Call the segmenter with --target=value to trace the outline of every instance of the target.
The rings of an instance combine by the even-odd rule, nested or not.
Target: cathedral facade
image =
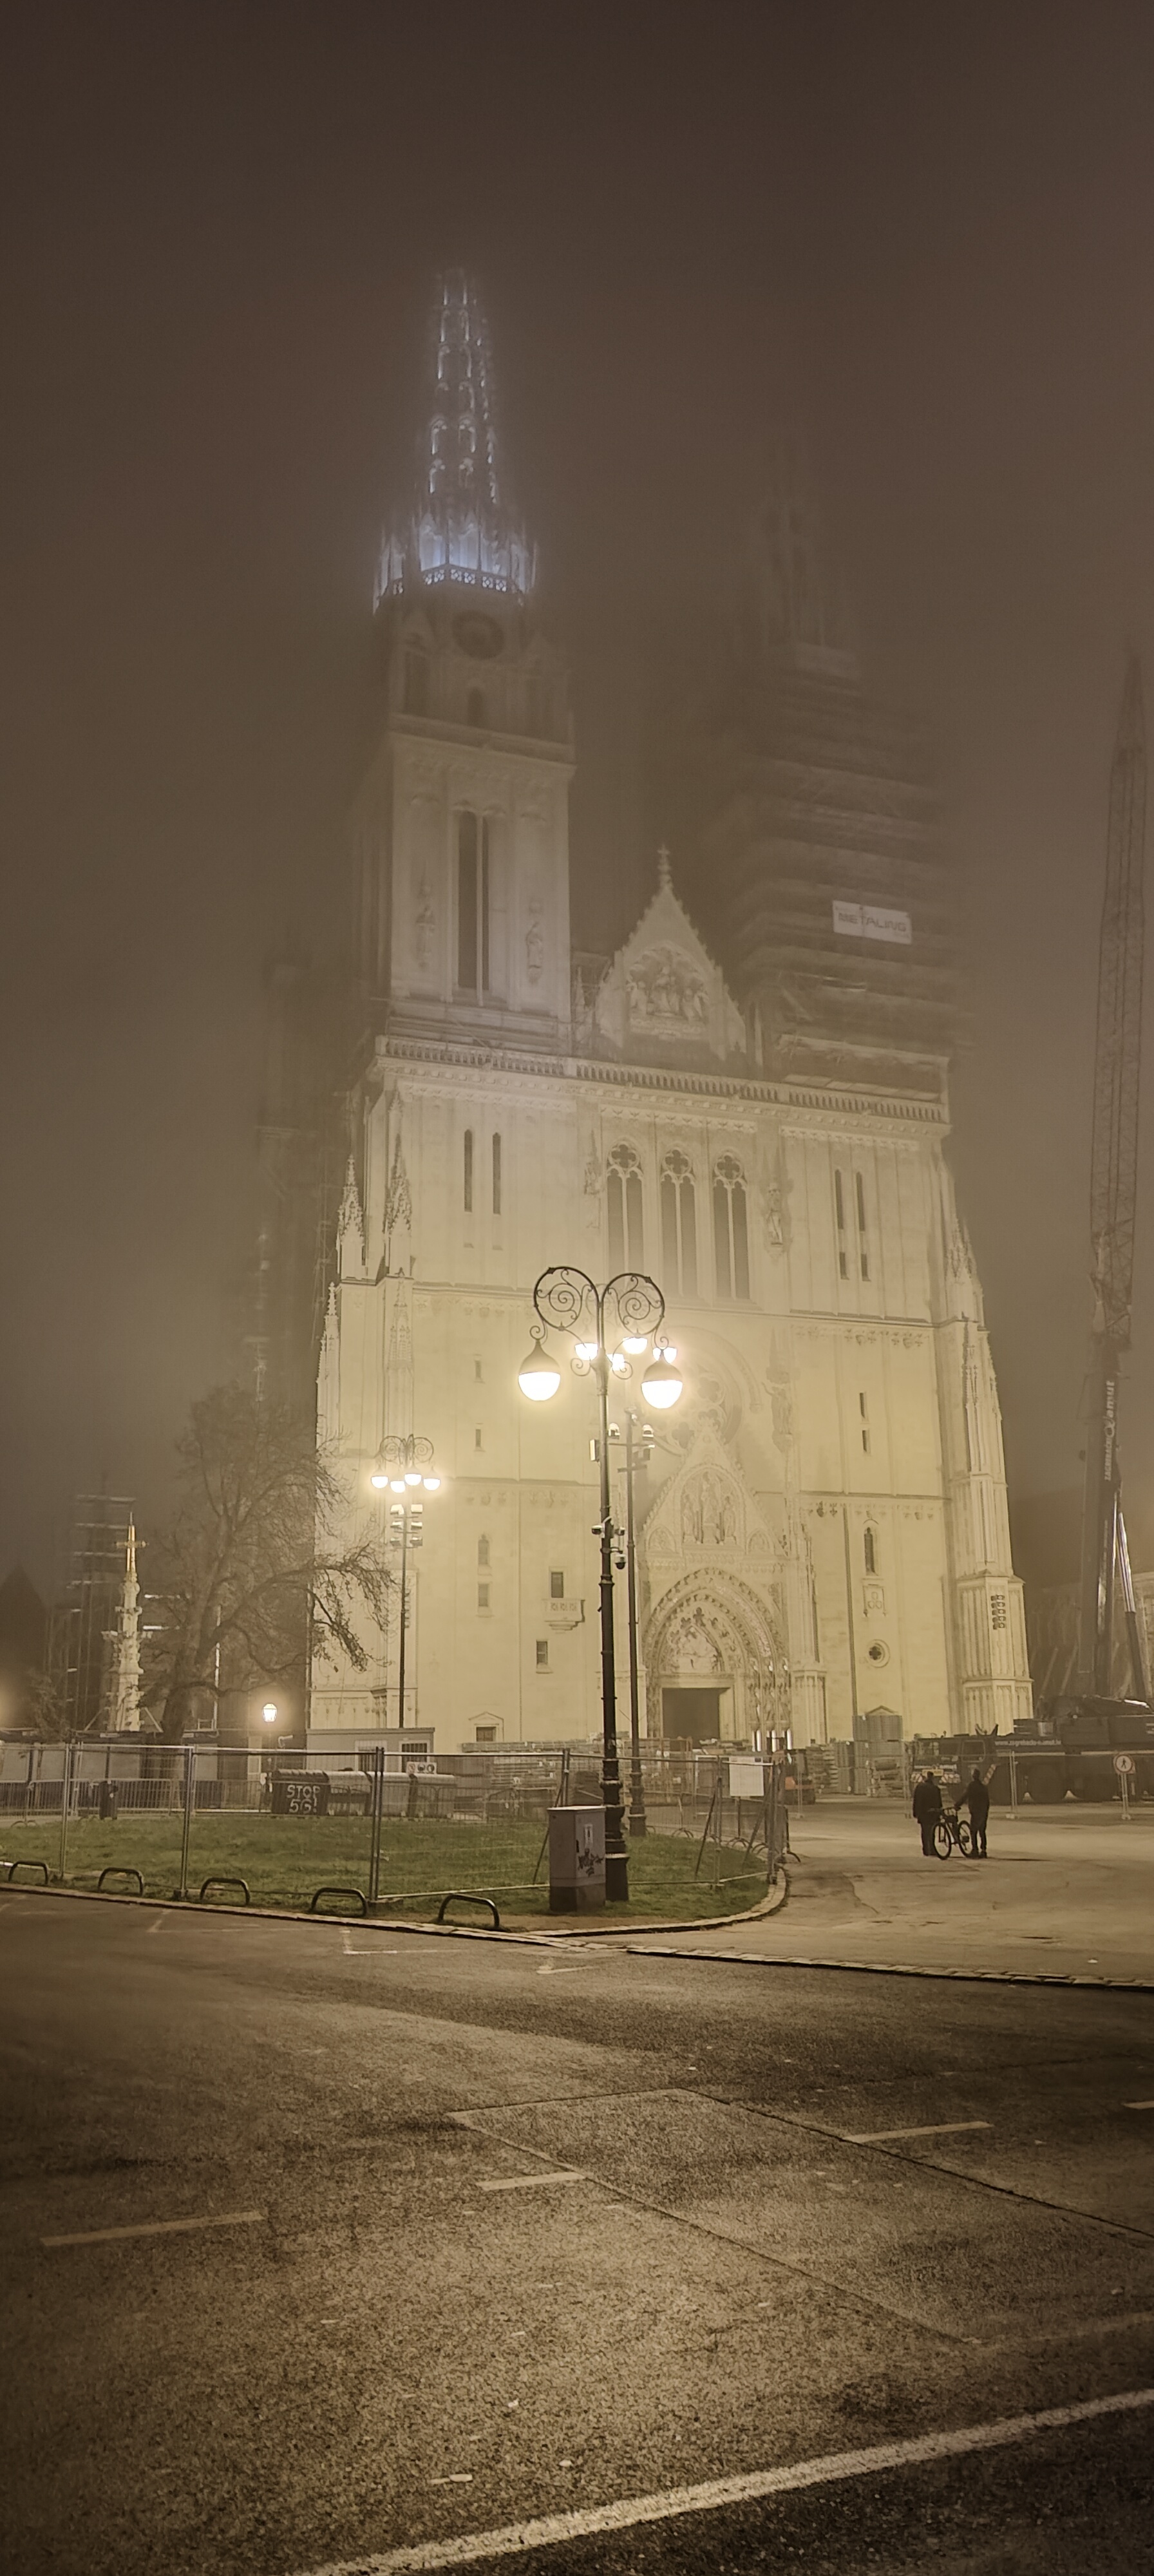
[[[657,1278],[686,1386],[676,1409],[658,1419],[636,1487],[643,1728],[671,1739],[751,1741],[774,1725],[803,1743],[850,1737],[869,1711],[898,1713],[906,1735],[1007,1726],[1031,1708],[1021,1593],[1011,1562],[998,1400],[977,1279],[947,1160],[951,927],[927,789],[864,694],[855,658],[829,614],[797,505],[780,483],[756,537],[758,619],[742,628],[724,725],[707,729],[686,801],[687,851],[654,854],[650,901],[616,955],[573,951],[567,805],[574,758],[564,666],[536,620],[536,556],[499,483],[485,327],[469,282],[453,274],[440,290],[428,415],[414,504],[386,536],[377,582],[378,722],[354,817],[361,1051],[348,1105],[350,1151],[318,1377],[319,1438],[341,1463],[351,1528],[388,1526],[391,1498],[371,1483],[390,1442],[428,1442],[438,1486],[424,1495],[424,1544],[408,1559],[403,1710],[399,1613],[362,1673],[318,1661],[310,1679],[310,1742],[422,1723],[442,1747],[591,1737],[600,1726],[594,1393],[566,1364],[552,1404],[529,1405],[517,1390],[538,1274],[566,1262],[602,1281],[624,1268]],[[612,1383],[611,1411],[646,1413],[634,1378]],[[627,1650],[623,1581],[617,1646],[624,1684]]]

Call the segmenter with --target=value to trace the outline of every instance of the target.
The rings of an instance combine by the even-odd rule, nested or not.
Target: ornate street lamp
[[[613,1583],[614,1530],[610,1492],[608,1394],[610,1378],[628,1378],[662,1325],[665,1309],[662,1291],[648,1275],[623,1271],[600,1287],[578,1268],[558,1265],[543,1272],[532,1294],[537,1317],[530,1350],[517,1373],[522,1392],[532,1401],[548,1401],[560,1388],[561,1371],[544,1345],[547,1328],[566,1333],[574,1343],[573,1371],[595,1378],[599,1412],[600,1520],[594,1531],[600,1542],[600,1614],[603,1728],[602,1791],[606,1823],[606,1896],[611,1902],[628,1899],[628,1863],[623,1831],[623,1804],[616,1727]],[[661,1411],[676,1402],[683,1389],[675,1351],[655,1340],[654,1354],[640,1381],[644,1399]]]
[[[433,1444],[424,1436],[412,1433],[402,1436],[388,1436],[382,1443],[370,1481],[376,1492],[388,1491],[401,1498],[390,1505],[389,1543],[401,1547],[401,1590],[398,1665],[398,1727],[402,1732],[405,1724],[406,1648],[408,1593],[408,1560],[410,1551],[423,1545],[423,1503],[418,1494],[440,1490],[441,1478],[430,1471],[434,1455]]]

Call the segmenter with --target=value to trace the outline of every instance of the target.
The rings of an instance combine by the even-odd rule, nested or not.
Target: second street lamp
[[[410,1551],[423,1544],[423,1501],[417,1498],[423,1493],[439,1491],[441,1478],[431,1471],[434,1445],[424,1436],[411,1433],[403,1436],[390,1436],[383,1441],[370,1482],[377,1492],[389,1491],[398,1498],[390,1506],[389,1542],[401,1548],[399,1651],[398,1655],[398,1729],[405,1730],[406,1636],[408,1605],[408,1560]]]
[[[600,1541],[600,1612],[603,1732],[602,1777],[606,1847],[606,1895],[609,1902],[628,1900],[628,1861],[623,1829],[623,1801],[617,1740],[613,1589],[614,1531],[610,1485],[608,1395],[610,1376],[627,1378],[664,1320],[664,1298],[657,1284],[645,1274],[620,1272],[601,1288],[580,1269],[557,1265],[540,1274],[532,1295],[537,1317],[532,1345],[517,1374],[522,1392],[532,1401],[549,1400],[558,1390],[562,1373],[544,1346],[547,1327],[567,1334],[574,1342],[573,1370],[592,1375],[597,1388],[599,1424],[600,1518],[595,1533]],[[664,1410],[681,1396],[682,1382],[673,1351],[658,1343],[640,1386],[646,1401]],[[609,1350],[607,1323],[620,1345]]]

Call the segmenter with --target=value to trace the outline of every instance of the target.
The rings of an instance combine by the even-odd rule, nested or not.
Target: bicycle
[[[957,1810],[943,1809],[934,1830],[934,1848],[938,1857],[949,1858],[956,1847],[965,1858],[973,1857],[972,1829],[968,1820],[961,1816]]]

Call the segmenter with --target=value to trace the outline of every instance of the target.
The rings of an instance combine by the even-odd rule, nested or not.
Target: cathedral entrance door
[[[688,1740],[698,1743],[719,1740],[721,1733],[721,1706],[723,1693],[719,1688],[667,1687],[662,1689],[662,1733],[666,1740]]]

